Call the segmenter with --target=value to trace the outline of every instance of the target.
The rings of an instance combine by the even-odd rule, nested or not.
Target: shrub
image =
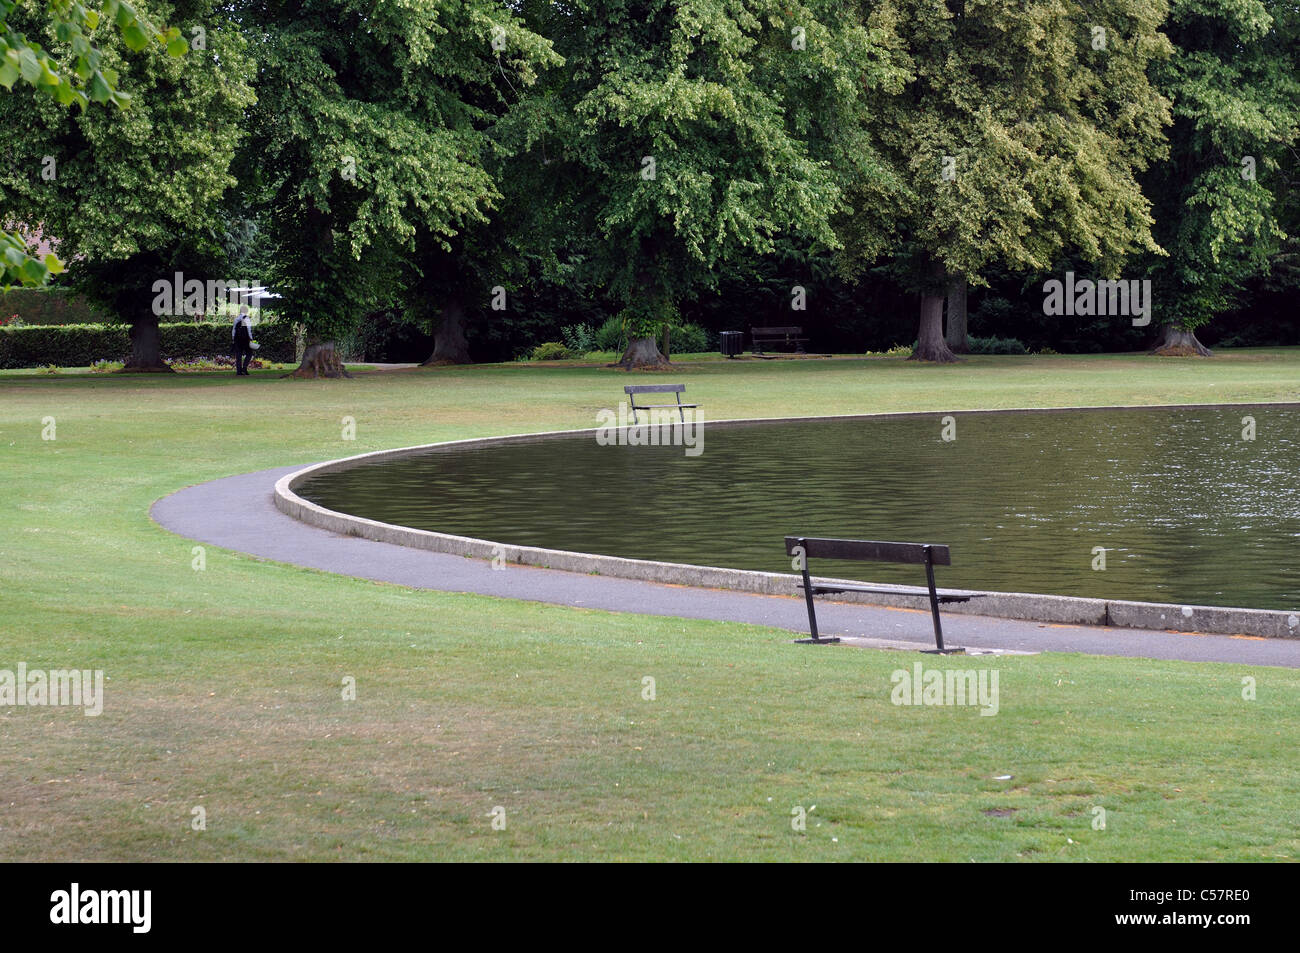
[[[609,317],[593,334],[593,350],[622,352],[626,350],[627,342],[626,336],[621,318],[617,315]]]
[[[575,355],[563,344],[559,342],[545,342],[533,348],[531,359],[535,361],[562,360],[572,359]]]
[[[580,355],[597,349],[595,342],[595,333],[589,325],[577,324],[564,327],[561,332],[564,344],[574,354]]]
[[[1004,354],[1020,355],[1027,354],[1028,350],[1020,340],[1014,338],[980,337],[968,337],[968,343],[972,354]]]
[[[669,343],[671,351],[675,353],[697,353],[704,352],[714,349],[711,345],[716,336],[695,324],[685,324],[671,328]]]
[[[565,343],[573,350],[623,353],[629,343],[623,314],[610,316],[600,327],[593,330],[586,328],[590,335],[586,343],[569,339],[570,328],[564,329]],[[717,349],[717,332],[710,331],[692,323],[671,323],[670,348],[673,353],[699,353]],[[656,325],[651,336],[662,346],[663,323]],[[580,343],[585,344],[580,348],[574,346]],[[643,323],[637,326],[643,328],[647,326]]]

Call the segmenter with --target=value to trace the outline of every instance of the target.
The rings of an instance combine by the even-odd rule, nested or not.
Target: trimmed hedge
[[[80,324],[76,325],[0,328],[0,369],[39,367],[50,365],[65,367],[88,366],[99,360],[123,361],[130,351],[129,329],[125,325]],[[159,324],[164,359],[190,360],[231,354],[231,324],[226,322]],[[254,334],[261,347],[257,354],[260,359],[276,362],[292,362],[295,358],[295,339],[291,323],[287,321],[264,321],[254,327]]]

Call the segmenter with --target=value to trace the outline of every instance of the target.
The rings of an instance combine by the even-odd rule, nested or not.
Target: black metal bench
[[[699,408],[697,404],[682,404],[681,395],[685,390],[685,384],[660,384],[658,385],[629,385],[624,387],[624,391],[629,397],[634,424],[638,423],[637,411],[659,408],[677,408],[682,422],[684,422],[684,408]],[[673,393],[676,397],[677,404],[637,404],[635,395],[643,393]]]
[[[940,654],[949,651],[944,645],[939,610],[939,604],[966,602],[980,594],[939,593],[936,588],[933,567],[937,565],[951,565],[950,549],[947,545],[807,537],[785,537],[787,555],[800,556],[803,583],[798,587],[805,591],[812,643],[840,642],[839,638],[821,639],[818,634],[813,597],[817,595],[853,592],[929,597],[937,649]],[[845,560],[924,564],[928,589],[856,585],[845,583],[813,585],[807,563],[810,557]]]
[[[808,339],[803,334],[803,328],[799,326],[769,327],[761,328],[751,327],[752,352],[756,355],[762,355],[764,347],[783,346],[787,348],[793,347],[797,353],[804,353],[804,346]]]

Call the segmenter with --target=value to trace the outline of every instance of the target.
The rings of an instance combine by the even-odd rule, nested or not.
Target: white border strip
[[[794,575],[644,560],[508,544],[405,527],[332,511],[302,498],[294,491],[308,478],[328,470],[346,469],[365,463],[438,449],[484,447],[595,434],[599,428],[466,439],[370,452],[312,465],[278,479],[274,489],[274,505],[287,515],[327,531],[431,551],[484,559],[502,556],[510,563],[660,583],[802,597]],[[981,599],[946,605],[943,612],[1045,622],[1282,638],[1300,638],[1300,615],[1286,611],[1122,601],[1025,593],[979,592]],[[708,421],[711,427],[772,423],[928,417],[949,414],[1031,413],[1086,410],[1216,409],[1226,407],[1300,407],[1293,401],[1243,404],[1148,405],[939,411],[740,419]],[[839,594],[834,601],[928,609],[928,594],[899,587],[899,595],[850,593]],[[844,581],[815,576],[820,583]],[[975,590],[944,590],[965,593]]]

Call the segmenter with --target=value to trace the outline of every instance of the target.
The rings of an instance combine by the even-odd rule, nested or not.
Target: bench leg
[[[938,602],[931,554],[927,546],[926,555],[926,572],[937,650],[942,654],[945,650],[943,640]]]
[[[811,582],[809,573],[806,567],[806,555],[805,558],[805,567],[802,572],[803,577],[804,591],[809,619],[810,633],[813,641],[820,641],[817,628],[813,595],[811,589]]]

